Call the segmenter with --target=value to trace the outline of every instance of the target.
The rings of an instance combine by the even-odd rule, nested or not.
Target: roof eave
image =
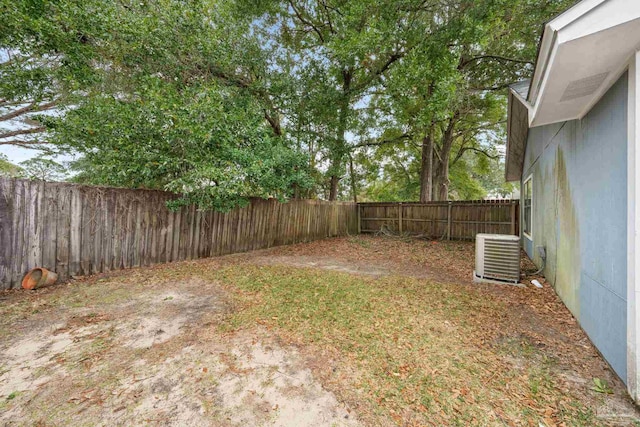
[[[505,180],[508,182],[519,181],[522,175],[529,125],[529,107],[526,101],[517,92],[510,88],[508,96],[507,140],[505,158]]]
[[[545,24],[538,48],[538,50],[530,87],[526,101],[531,107],[531,122],[536,118],[540,99],[545,89],[547,76],[549,72],[549,67],[553,63],[556,49],[559,43],[559,32],[580,19],[605,2],[607,0],[584,0],[579,1],[570,8]]]

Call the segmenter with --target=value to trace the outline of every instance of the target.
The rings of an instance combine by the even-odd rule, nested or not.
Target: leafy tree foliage
[[[67,168],[61,164],[51,159],[44,156],[38,156],[25,161],[20,162],[21,172],[21,177],[33,180],[50,181],[64,181],[67,175]]]
[[[9,161],[6,155],[0,153],[0,177],[10,178],[14,178],[21,177],[23,173],[22,168],[14,164]]]
[[[250,35],[247,22],[232,17],[228,7],[211,0],[141,2],[137,1],[110,2],[89,0],[84,2],[64,1],[41,1],[36,12],[24,1],[16,8],[15,27],[8,28],[14,40],[32,40],[33,47],[11,46],[16,50],[42,51],[42,57],[56,57],[66,74],[41,84],[46,89],[57,88],[58,80],[66,82],[57,104],[64,109],[64,114],[38,117],[50,132],[48,140],[59,149],[77,152],[84,156],[75,169],[84,168],[75,180],[91,183],[135,187],[166,189],[184,195],[175,204],[195,203],[224,210],[246,203],[249,197],[287,197],[310,184],[305,158],[283,138],[279,114],[265,88],[264,76],[271,75],[258,40]],[[56,44],[47,50],[51,38]]]
[[[76,0],[66,1],[37,0],[31,1],[0,0],[0,88],[0,145],[12,145],[24,147],[49,149],[46,127],[38,120],[39,115],[53,112],[68,101],[68,95],[82,90],[94,82],[94,76],[101,59],[99,51],[89,38],[89,34],[103,32],[108,24],[101,19],[100,4]]]
[[[225,210],[247,202],[248,197],[317,197],[380,200],[440,200],[450,198],[476,198],[506,190],[499,178],[503,165],[500,159],[505,137],[506,86],[531,75],[541,24],[570,5],[573,0],[489,0],[480,2],[467,0],[118,0],[0,0],[0,48],[0,123],[0,142],[26,146],[38,144],[81,154],[74,180],[88,183],[171,190],[183,195],[175,204],[193,203]]]
[[[294,184],[307,186],[306,159],[289,148],[264,126],[259,107],[253,99],[236,91],[196,86],[178,90],[172,85],[166,85],[158,78],[153,77],[139,87],[135,102],[119,99],[112,96],[92,97],[67,114],[56,137],[61,142],[82,151],[85,155],[75,167],[81,171],[75,181],[136,188],[164,188],[183,195],[176,205],[195,203],[226,210],[246,201],[248,195],[259,197],[284,197],[289,195]]]

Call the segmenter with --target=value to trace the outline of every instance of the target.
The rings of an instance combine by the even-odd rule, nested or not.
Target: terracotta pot
[[[24,277],[22,281],[22,288],[32,290],[46,286],[52,285],[57,279],[57,274],[44,268],[37,267],[29,271]]]

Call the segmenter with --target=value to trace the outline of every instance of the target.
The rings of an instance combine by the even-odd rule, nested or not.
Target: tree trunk
[[[424,203],[432,200],[433,168],[433,136],[430,129],[424,137],[422,143],[421,171],[420,176],[420,202]]]
[[[439,190],[442,185],[442,171],[441,164],[439,161],[437,165],[433,170],[432,182],[431,195],[433,201],[441,201],[441,194]]]
[[[448,200],[449,196],[449,186],[450,182],[449,177],[449,168],[448,157],[445,161],[443,158],[443,161],[437,190],[438,194],[438,200],[443,201]]]
[[[450,182],[449,177],[449,165],[452,147],[454,142],[454,134],[455,126],[460,114],[457,110],[450,119],[448,124],[442,135],[442,142],[440,150],[438,162],[438,166],[435,170],[435,174],[433,180],[433,188],[434,200],[441,201],[448,200],[449,192],[449,186]]]
[[[330,186],[329,201],[333,201],[337,200],[338,190],[338,186],[340,178],[336,175],[332,175],[330,181]]]
[[[345,155],[349,154],[346,145],[346,139],[347,123],[350,106],[350,94],[352,75],[352,70],[349,68],[342,71],[342,95],[339,102],[338,123],[335,144],[332,150],[331,178],[331,187],[329,200],[333,201],[337,199],[338,193],[338,183],[341,178],[338,174],[342,175],[344,172]]]
[[[349,155],[349,166],[351,185],[351,190],[353,198],[354,203],[358,203],[357,192],[357,188],[355,174],[354,172],[353,159],[351,155]]]
[[[277,113],[270,114],[265,108],[264,112],[264,117],[269,124],[275,136],[280,137],[282,136],[282,130],[280,120]]]

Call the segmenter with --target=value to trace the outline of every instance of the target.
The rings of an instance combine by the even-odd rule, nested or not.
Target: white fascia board
[[[536,117],[537,111],[540,105],[541,105],[541,101],[544,97],[544,93],[545,87],[549,78],[549,67],[547,66],[544,73],[542,80],[540,84],[539,90],[536,94],[535,100],[529,102],[532,107],[529,110],[529,126],[533,128],[534,121]],[[557,53],[558,48],[558,44],[554,43],[548,57],[548,64],[552,64]],[[534,125],[539,127],[539,124]],[[556,34],[554,31],[554,35]]]
[[[607,0],[583,0],[549,22],[549,25],[553,30],[558,31],[566,27],[582,17]]]
[[[555,31],[551,29],[547,23],[544,28],[543,35],[540,42],[540,47],[533,76],[530,84],[530,88],[527,100],[531,105],[535,105],[541,85],[541,81],[544,77],[549,61],[549,56],[555,40]]]
[[[640,0],[584,0],[547,24],[543,38],[529,98],[530,110],[529,123],[531,127],[544,125],[557,122],[557,121],[547,119],[539,120],[538,111],[544,100],[550,72],[556,60],[558,48],[568,42],[604,31],[640,18]],[[610,88],[626,70],[628,62],[623,61],[618,67],[611,72],[596,93],[586,105],[570,117],[563,117],[562,121],[583,118]]]
[[[640,89],[640,52],[636,52],[629,61],[627,122],[628,130],[627,153],[627,290],[627,388],[634,401],[639,402],[640,371],[640,316],[638,312],[640,308],[640,284],[637,279],[640,275],[640,148]]]
[[[562,43],[593,34],[606,30],[639,18],[640,16],[640,1],[636,0],[606,0],[596,5],[569,24],[558,30],[560,33],[557,42]]]
[[[528,99],[529,103],[535,107],[538,102],[538,96],[543,91],[545,82],[549,67],[553,62],[554,53],[559,42],[559,37],[558,32],[577,20],[607,0],[583,0],[554,19],[545,25],[538,55],[536,67],[531,84],[531,89]]]

